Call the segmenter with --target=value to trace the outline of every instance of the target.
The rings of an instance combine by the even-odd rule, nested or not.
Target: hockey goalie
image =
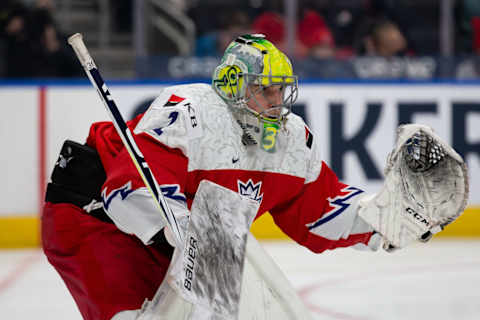
[[[165,88],[145,113],[128,122],[137,143],[156,179],[184,234],[184,243],[179,245],[160,215],[111,122],[93,123],[85,144],[65,142],[48,186],[42,221],[42,243],[47,257],[64,281],[84,319],[106,320],[165,319],[310,319],[309,315],[285,278],[248,233],[252,220],[269,211],[276,223],[291,239],[317,253],[341,247],[353,247],[371,250],[403,248],[416,241],[426,241],[458,217],[465,208],[468,195],[468,183],[466,167],[461,157],[428,127],[420,125],[406,125],[399,128],[397,142],[387,161],[384,186],[375,194],[367,194],[359,188],[340,182],[335,174],[322,159],[315,137],[300,117],[290,112],[298,94],[298,80],[287,57],[262,35],[247,35],[236,38],[227,48],[219,66],[214,71],[212,84],[184,84]]]

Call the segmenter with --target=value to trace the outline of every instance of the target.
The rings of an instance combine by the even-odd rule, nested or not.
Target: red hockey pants
[[[42,242],[44,251],[49,261],[61,276],[74,299],[84,319],[93,320],[109,320],[119,311],[140,309],[145,299],[151,299],[162,281],[169,265],[172,249],[167,244],[156,246],[146,246],[136,237],[123,233],[113,224],[101,221],[72,204],[62,203],[57,204],[47,203],[44,208],[42,219]]]

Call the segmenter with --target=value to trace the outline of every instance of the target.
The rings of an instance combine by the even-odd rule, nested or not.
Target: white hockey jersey
[[[322,160],[313,135],[300,117],[290,113],[285,126],[278,133],[275,153],[269,153],[256,146],[245,146],[241,140],[243,131],[226,104],[208,84],[192,84],[166,87],[145,113],[127,124],[134,130],[136,140],[174,213],[179,217],[187,215],[200,181],[207,179],[260,202],[260,208],[257,217],[266,212],[270,212],[276,224],[291,238],[315,252],[321,252],[327,249],[357,245],[367,246],[374,231],[357,214],[357,203],[362,190],[339,182],[336,176]],[[104,207],[111,218],[120,229],[127,233],[137,235],[146,245],[164,225],[162,218],[113,127],[110,122],[100,122],[92,125],[87,143],[99,152],[107,174],[107,179],[102,189]]]

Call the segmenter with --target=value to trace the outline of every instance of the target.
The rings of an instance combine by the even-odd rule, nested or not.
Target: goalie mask
[[[293,75],[293,69],[288,57],[279,50],[262,35],[241,35],[227,47],[220,64],[214,71],[212,85],[214,89],[233,111],[236,118],[243,130],[242,142],[246,145],[255,145],[259,144],[262,149],[268,152],[274,152],[278,132],[284,124],[293,104],[296,100],[298,93],[298,83],[297,76]]]

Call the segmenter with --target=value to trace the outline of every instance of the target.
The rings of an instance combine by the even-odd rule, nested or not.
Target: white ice
[[[291,242],[262,242],[264,246],[292,282],[303,300],[312,312],[315,319],[334,320],[476,320],[480,319],[480,240],[455,240],[435,239],[429,243],[418,245],[392,253],[380,252],[376,253],[362,252],[351,249],[339,249],[316,255]],[[46,319],[53,320],[60,319],[79,320],[81,317],[63,282],[50,265],[40,250],[2,250],[0,254],[0,319]]]

